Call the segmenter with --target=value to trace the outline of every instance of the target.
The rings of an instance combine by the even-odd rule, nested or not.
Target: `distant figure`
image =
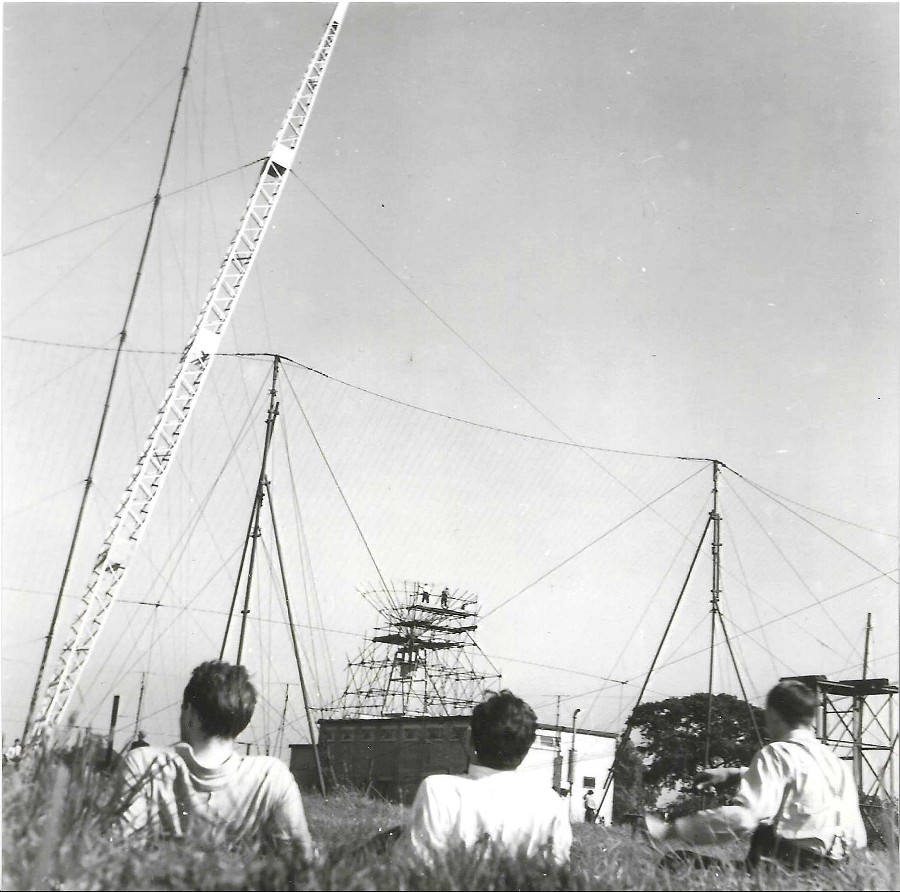
[[[591,824],[595,822],[597,814],[599,808],[599,804],[593,789],[589,789],[583,799],[584,803],[585,815],[584,819],[586,823]]]
[[[606,818],[601,816],[598,820],[597,823],[601,826],[605,826],[606,824]]]
[[[122,809],[117,828],[126,834],[141,831],[160,832],[178,837],[204,827],[225,828],[231,840],[244,839],[265,835],[277,841],[296,843],[308,859],[314,855],[299,788],[285,764],[268,756],[241,756],[236,750],[236,736],[248,726],[256,704],[256,692],[244,667],[213,660],[195,668],[184,691],[180,720],[181,742],[165,750],[146,745],[129,751],[124,759]]]
[[[668,823],[653,815],[645,816],[645,828],[652,840],[681,841],[696,845],[715,844],[731,840],[737,835],[753,835],[745,865],[752,868],[762,860],[774,860],[792,869],[815,868],[842,863],[848,851],[865,848],[867,843],[855,785],[847,766],[816,738],[812,727],[818,706],[814,692],[797,680],[782,681],[768,693],[765,716],[768,733],[773,742],[759,749],[748,768],[724,767],[702,771],[697,778],[697,786],[702,789],[740,779],[739,789],[731,805],[692,814]],[[711,863],[715,860],[693,855],[689,861]]]
[[[535,738],[536,717],[529,705],[506,690],[490,695],[473,710],[470,729],[470,767],[465,775],[431,775],[421,783],[412,806],[405,845],[427,864],[456,845],[474,846],[478,842],[509,853],[524,853],[529,856],[545,854],[559,865],[568,861],[572,835],[566,807],[554,791],[534,773],[516,770],[525,758]]]
[[[449,589],[445,587],[441,594],[441,598],[440,603],[442,608],[447,608],[449,603]]]
[[[140,748],[149,746],[145,733],[141,729],[137,733],[136,739],[130,744],[129,751]]]
[[[426,589],[422,588],[420,592],[423,604],[427,604],[430,603],[430,593]]]
[[[17,737],[13,744],[6,749],[4,756],[7,762],[13,764],[17,764],[21,758],[22,752],[21,740]]]

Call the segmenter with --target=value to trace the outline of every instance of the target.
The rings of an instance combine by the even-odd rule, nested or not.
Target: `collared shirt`
[[[860,812],[856,788],[848,767],[817,739],[810,728],[797,728],[785,738],[763,747],[754,757],[743,777],[733,805],[700,812],[675,821],[676,833],[679,839],[697,844],[707,844],[733,839],[735,835],[750,832],[761,823],[773,824],[777,836],[817,855],[839,860],[847,850],[866,847],[866,835]]]
[[[572,834],[565,803],[554,791],[529,773],[513,770],[496,770],[473,764],[465,775],[432,775],[421,783],[412,806],[408,835],[409,845],[419,858],[429,862],[433,855],[443,853],[455,845],[473,846],[484,840],[489,844],[511,853],[524,852],[531,857],[545,851],[558,865],[568,861]]]
[[[190,744],[181,742],[170,749],[159,749],[149,746],[131,750],[125,757],[123,771],[123,809],[118,825],[126,834],[146,827],[179,837],[199,825],[225,827],[233,839],[265,833],[277,839],[298,842],[310,855],[313,850],[299,788],[286,765],[277,759],[264,756],[242,756],[234,752],[219,766],[209,768],[197,762]]]

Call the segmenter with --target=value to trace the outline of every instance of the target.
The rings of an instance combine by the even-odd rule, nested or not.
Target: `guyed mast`
[[[138,460],[93,567],[91,577],[33,724],[28,739],[35,740],[62,719],[100,634],[158,496],[207,374],[218,352],[247,277],[257,255],[286,180],[289,175],[348,6],[346,0],[338,3],[312,60],[284,118],[231,243],[199,313]]]

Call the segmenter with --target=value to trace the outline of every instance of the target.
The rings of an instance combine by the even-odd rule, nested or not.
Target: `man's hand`
[[[663,842],[670,838],[674,832],[674,826],[655,814],[648,813],[644,816],[643,823],[643,830],[648,837],[653,841],[657,843]]]
[[[733,782],[737,781],[741,777],[742,769],[737,767],[720,767],[718,768],[711,768],[700,771],[694,778],[694,785],[697,790],[706,790]]]

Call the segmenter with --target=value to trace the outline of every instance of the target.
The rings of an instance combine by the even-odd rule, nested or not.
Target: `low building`
[[[469,763],[466,745],[470,716],[420,716],[321,720],[319,724],[319,754],[327,785],[341,785],[376,793],[394,801],[409,805],[421,780],[433,773],[465,773]],[[600,797],[614,758],[616,735],[608,732],[577,729],[574,740],[571,727],[539,723],[534,744],[518,770],[533,772],[552,787],[568,795],[571,821],[584,821],[583,798],[589,789],[594,789]],[[291,745],[290,768],[302,791],[318,790],[314,755],[310,744]],[[606,823],[612,822],[612,786],[599,813]]]

